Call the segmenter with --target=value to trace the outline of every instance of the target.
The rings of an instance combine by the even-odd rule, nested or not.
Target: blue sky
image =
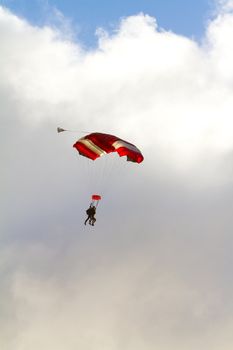
[[[180,0],[132,0],[128,1],[122,0],[114,1],[116,0],[78,0],[74,1],[70,0],[0,0],[0,4],[4,5],[17,14],[26,18],[34,24],[41,25],[52,19],[51,14],[54,8],[58,9],[64,16],[70,20],[78,39],[86,46],[92,46],[96,43],[95,31],[97,27],[102,27],[110,31],[116,26],[120,18],[136,14],[140,12],[151,15],[157,19],[159,27],[199,40],[204,32],[207,20],[210,18],[214,7],[214,1],[208,0],[198,0],[194,1]]]

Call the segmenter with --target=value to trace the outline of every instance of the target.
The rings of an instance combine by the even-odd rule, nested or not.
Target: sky
[[[120,350],[197,350],[232,350],[233,342],[232,224],[233,126],[232,116],[233,104],[233,4],[231,0],[193,2],[191,10],[183,1],[144,1],[111,6],[103,1],[102,12],[90,2],[48,1],[10,1],[1,1],[0,12],[0,116],[1,188],[0,205],[0,348],[4,350]],[[79,156],[72,145],[87,132],[109,132],[135,144],[144,153],[144,162],[138,165],[113,155],[94,162]],[[98,192],[103,198],[97,210],[97,221],[94,227],[83,225],[92,192]],[[56,134],[58,125],[72,131]]]
[[[96,46],[97,38],[95,34],[97,28],[101,27],[106,29],[110,32],[116,28],[117,24],[121,18],[140,13],[141,12],[148,14],[156,18],[161,28],[174,31],[179,34],[200,39],[204,31],[207,22],[216,7],[212,0],[196,0],[195,3],[184,0],[140,0],[128,1],[100,0],[102,1],[88,0],[67,1],[61,0],[1,0],[0,4],[7,7],[21,17],[25,18],[35,25],[40,25],[47,23],[58,25],[60,20],[65,17],[67,22],[72,26],[73,33],[75,34],[75,39],[87,48]],[[55,15],[55,13],[60,14],[60,17]]]

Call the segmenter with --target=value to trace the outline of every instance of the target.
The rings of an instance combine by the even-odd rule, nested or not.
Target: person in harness
[[[94,224],[96,221],[95,215],[96,213],[96,207],[91,203],[89,208],[86,211],[86,212],[88,216],[85,221],[84,223],[86,226],[86,224],[89,220],[89,224],[93,226],[94,226]]]

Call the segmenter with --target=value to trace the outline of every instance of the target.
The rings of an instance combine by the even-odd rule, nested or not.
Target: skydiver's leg
[[[93,217],[91,215],[89,218],[89,224],[92,225],[92,223]]]
[[[88,215],[87,219],[86,219],[84,224],[86,225],[87,221],[89,220],[89,216]]]

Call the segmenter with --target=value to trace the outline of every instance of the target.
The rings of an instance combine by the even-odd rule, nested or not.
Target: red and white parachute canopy
[[[105,154],[113,152],[117,152],[121,157],[126,156],[128,161],[139,163],[143,161],[144,157],[140,151],[136,146],[113,135],[106,134],[102,133],[92,133],[86,136],[79,139],[73,146],[79,153],[79,154],[91,159],[94,160]]]

